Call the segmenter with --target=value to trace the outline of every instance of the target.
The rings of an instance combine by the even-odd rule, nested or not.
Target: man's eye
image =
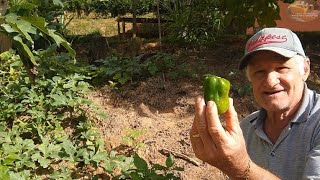
[[[258,70],[254,72],[253,75],[254,78],[262,78],[264,76],[265,72],[266,71],[260,70]]]
[[[254,74],[263,74],[265,72],[262,70],[257,70],[257,72],[256,70]]]
[[[276,69],[280,72],[285,72],[289,70],[289,68],[284,66],[283,67],[279,67]]]

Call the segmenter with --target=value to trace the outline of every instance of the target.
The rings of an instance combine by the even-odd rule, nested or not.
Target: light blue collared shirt
[[[273,144],[269,139],[263,130],[263,125],[266,115],[266,111],[263,109],[253,113],[244,119],[240,123],[246,143],[248,153],[253,162],[269,171],[282,179],[290,180],[313,179],[320,179],[320,95],[314,91],[310,91],[305,84],[304,96],[301,104],[296,114],[290,123],[285,128],[275,143]]]

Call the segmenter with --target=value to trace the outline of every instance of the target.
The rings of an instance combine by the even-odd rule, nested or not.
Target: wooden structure
[[[117,21],[118,33],[119,38],[124,38],[124,35],[126,31],[126,23],[133,23],[133,18],[127,17],[119,17],[115,20]],[[151,23],[155,24],[158,23],[158,19],[156,18],[136,18],[136,22],[137,24],[142,23]],[[161,23],[174,22],[170,20],[169,20],[161,19]]]

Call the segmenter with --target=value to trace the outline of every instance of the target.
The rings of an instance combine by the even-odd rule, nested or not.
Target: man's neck
[[[266,118],[264,122],[264,128],[263,126],[264,131],[270,140],[273,144],[276,142],[279,137],[281,133],[292,120],[293,119],[295,114],[298,110],[299,107],[301,103],[301,100],[295,107],[290,110],[288,110],[280,112],[267,112],[267,114]]]
[[[283,130],[289,124],[291,120],[292,116],[285,114],[270,116],[268,113],[266,120],[264,121],[264,125],[263,127],[264,131],[270,140],[273,144],[276,142],[280,135]]]

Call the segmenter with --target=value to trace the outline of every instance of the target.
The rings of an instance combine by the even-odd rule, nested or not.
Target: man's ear
[[[306,58],[304,61],[304,69],[303,80],[306,81],[310,73],[310,62],[309,58]]]

